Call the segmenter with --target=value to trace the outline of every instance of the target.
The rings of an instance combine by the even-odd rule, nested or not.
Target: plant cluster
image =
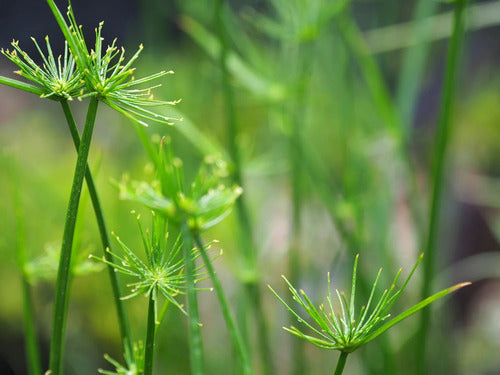
[[[157,333],[168,307],[173,306],[187,317],[191,375],[204,375],[206,369],[198,295],[201,290],[214,291],[236,355],[239,374],[251,375],[255,373],[250,334],[246,330],[247,308],[237,319],[213,264],[215,257],[208,252],[213,242],[204,242],[202,235],[225,219],[234,209],[242,263],[249,277],[241,277],[245,307],[250,305],[258,327],[256,336],[259,341],[262,373],[274,375],[266,318],[263,312],[258,267],[250,215],[243,199],[242,157],[237,146],[238,124],[230,79],[231,74],[248,84],[249,72],[231,50],[224,15],[229,11],[221,0],[215,1],[217,38],[193,20],[183,19],[183,26],[193,38],[205,41],[207,52],[217,58],[227,112],[228,154],[203,155],[201,166],[191,179],[186,178],[182,160],[175,156],[170,138],[164,136],[157,145],[146,136],[142,127],[154,122],[163,125],[172,125],[175,118],[166,115],[159,109],[180,102],[156,99],[151,92],[161,85],[152,82],[174,72],[164,71],[136,80],[134,66],[143,48],[142,44],[130,59],[125,59],[125,50],[116,45],[116,39],[106,47],[102,35],[102,21],[95,30],[95,44],[88,44],[70,4],[64,17],[53,0],[46,0],[65,38],[64,55],[55,57],[48,36],[45,40],[46,53],[34,38],[34,43],[42,61],[41,66],[13,41],[11,50],[1,50],[2,54],[18,67],[22,81],[0,76],[0,83],[59,102],[77,152],[77,157],[67,210],[60,252],[49,250],[43,257],[28,261],[20,234],[19,256],[23,279],[26,333],[30,375],[42,375],[32,312],[31,284],[36,278],[56,279],[48,375],[63,375],[66,328],[72,277],[80,273],[95,272],[106,266],[110,279],[123,351],[123,361],[104,356],[115,371],[100,369],[99,373],[111,375],[153,375]],[[304,200],[302,179],[309,172],[311,180],[317,181],[322,198],[350,250],[362,243],[355,233],[358,213],[334,201],[325,185],[318,179],[313,156],[302,136],[300,102],[304,95],[304,83],[314,62],[308,59],[314,50],[314,41],[330,21],[335,19],[361,62],[362,75],[374,71],[374,63],[365,52],[357,30],[348,17],[348,0],[327,4],[320,1],[286,3],[276,0],[272,2],[277,21],[254,13],[253,22],[283,42],[283,51],[288,51],[290,42],[300,59],[289,59],[293,66],[276,86],[260,80],[261,85],[247,87],[266,98],[281,102],[288,144],[292,202],[292,239],[289,254],[290,278],[283,277],[299,310],[269,286],[271,291],[290,313],[306,329],[293,326],[284,329],[296,336],[294,366],[296,373],[303,372],[300,342],[307,342],[319,348],[341,351],[334,374],[342,374],[348,355],[379,336],[393,326],[439,299],[469,284],[461,283],[431,295],[430,282],[435,254],[436,225],[445,145],[439,144],[426,256],[422,300],[391,319],[390,311],[402,295],[421,261],[420,257],[402,284],[398,285],[402,270],[398,271],[389,287],[380,294],[378,290],[381,268],[370,288],[366,305],[356,307],[357,283],[368,286],[364,277],[358,276],[358,255],[354,259],[350,296],[336,289],[332,294],[329,272],[327,302],[316,306],[304,291],[295,288],[300,282],[297,244],[301,242],[301,210]],[[138,135],[149,155],[155,176],[149,181],[139,181],[125,177],[116,185],[120,199],[132,202],[151,212],[151,224],[145,229],[138,214],[134,211],[143,248],[140,252],[112,233],[116,243],[112,245],[98,193],[87,161],[100,101],[137,124]],[[75,254],[79,234],[78,217],[82,210],[82,191],[85,180],[99,229],[103,256],[91,255],[94,263]],[[135,340],[124,301],[142,295],[148,299],[144,340]],[[446,141],[453,82],[459,39],[453,41],[449,61],[442,120],[442,142]],[[388,127],[397,138],[395,148],[400,152],[405,140],[394,127],[398,119],[383,93],[374,98]],[[69,102],[89,100],[83,131],[79,133]],[[458,0],[454,35],[457,39],[462,33],[460,22],[465,0]],[[423,310],[421,343],[424,347],[429,324],[428,310]],[[376,78],[368,81],[371,88],[381,85]],[[199,286],[201,281],[212,284],[208,287]]]

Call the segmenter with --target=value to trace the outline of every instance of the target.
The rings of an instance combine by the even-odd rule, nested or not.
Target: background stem
[[[433,187],[429,217],[429,228],[424,260],[423,261],[423,280],[421,292],[422,299],[427,297],[431,291],[431,282],[434,275],[434,271],[436,260],[436,248],[440,205],[442,194],[442,185],[444,177],[444,164],[449,137],[450,129],[450,117],[452,110],[452,106],[455,93],[457,69],[459,57],[464,31],[464,11],[466,7],[466,0],[457,0],[455,7],[453,30],[449,46],[446,65],[445,78],[437,136],[432,177],[433,177]],[[426,373],[426,343],[429,330],[430,320],[430,309],[426,308],[422,310],[417,345],[417,374],[422,375]]]
[[[87,186],[92,203],[103,248],[104,256],[107,262],[107,268],[112,290],[115,306],[117,313],[119,327],[122,340],[122,345],[126,358],[134,359],[133,352],[133,343],[128,316],[123,301],[119,298],[122,296],[119,275],[113,269],[114,257],[106,250],[111,248],[107,227],[102,208],[91,171],[87,163],[85,175]],[[76,124],[67,100],[62,100],[61,104],[76,150],[80,145],[80,138]]]
[[[186,222],[184,221],[181,228],[183,237],[183,252],[186,272],[187,294],[190,332],[189,336],[190,358],[191,371],[192,375],[203,375],[203,351],[198,308],[198,304],[194,280],[195,267],[194,260],[192,256],[192,243],[190,231]]]
[[[244,344],[239,331],[235,323],[235,321],[230,311],[228,303],[221,284],[216,274],[211,261],[206,252],[199,234],[191,232],[205,265],[217,295],[222,312],[237,354],[241,363],[243,374],[248,375],[254,374],[253,373],[247,350]]]
[[[274,373],[265,315],[262,307],[261,296],[256,269],[256,251],[253,241],[253,230],[246,204],[245,196],[241,196],[236,202],[235,209],[237,217],[239,249],[243,257],[244,276],[244,296],[242,300],[244,307],[238,310],[240,325],[243,334],[242,338],[247,348],[251,347],[250,338],[246,332],[248,312],[248,307],[251,306],[257,325],[257,334],[264,375],[273,375]],[[241,157],[237,143],[238,125],[233,93],[229,81],[229,73],[227,65],[228,45],[228,37],[224,22],[224,4],[223,0],[217,0],[215,8],[215,23],[221,45],[219,57],[219,64],[221,71],[221,78],[226,114],[227,144],[229,156],[232,162],[231,175],[232,181],[237,185],[243,187],[242,169]]]
[[[29,375],[42,375],[42,369],[35,321],[35,317],[32,288],[29,282],[26,266],[27,260],[25,222],[23,212],[21,206],[21,200],[18,186],[16,186],[14,197],[16,208],[17,250],[18,263],[22,276],[23,319],[24,325],[25,348],[27,360],[28,371]],[[15,185],[18,185],[17,176],[14,174]]]
[[[57,275],[53,315],[53,321],[50,350],[50,356],[49,367],[52,375],[61,375],[63,367],[63,345],[67,316],[67,312],[69,300],[70,274],[72,249],[74,232],[79,203],[87,162],[90,146],[98,105],[98,99],[95,97],[91,97],[78,154],[70,196],[65,223],[60,257]]]
[[[23,273],[22,285],[23,301],[23,316],[25,335],[25,346],[27,358],[27,362],[28,370],[30,375],[41,375],[42,373],[38,341],[34,316],[33,295],[31,286]]]

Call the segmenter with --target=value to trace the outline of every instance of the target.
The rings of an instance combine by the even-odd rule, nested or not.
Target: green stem
[[[110,264],[114,263],[114,258],[109,251],[105,250],[111,248],[107,227],[102,208],[91,171],[87,163],[85,175],[87,186],[94,210],[105,258],[108,263],[107,269],[111,284],[113,296],[118,318],[118,322],[122,341],[123,348],[126,358],[134,358],[133,353],[133,342],[127,313],[123,301],[119,298],[122,296],[119,277]],[[76,124],[69,105],[66,100],[62,100],[61,104],[76,150],[80,145],[80,138]]]
[[[408,139],[411,133],[416,100],[422,80],[426,61],[430,48],[428,37],[431,32],[426,19],[434,14],[439,3],[434,0],[419,0],[415,11],[415,15],[413,19],[415,23],[413,34],[415,45],[409,47],[404,56],[398,82],[397,95],[397,101],[402,129],[405,134],[405,139]]]
[[[16,247],[18,264],[22,274],[23,317],[25,337],[25,347],[28,371],[29,375],[42,375],[42,369],[35,320],[33,297],[32,289],[29,283],[26,268],[27,259],[26,242],[25,221],[21,204],[21,200],[18,181],[16,173],[13,177],[15,190],[14,195],[14,199],[16,211],[16,220],[17,242]]]
[[[341,31],[344,39],[354,55],[379,112],[382,119],[387,125],[389,130],[397,141],[401,138],[401,130],[399,126],[399,119],[388,88],[378,66],[367,45],[362,34],[351,15],[347,11],[340,14],[338,18]]]
[[[253,230],[244,197],[240,197],[236,202],[235,209],[237,217],[239,242],[241,252],[244,258],[245,305],[251,304],[257,325],[257,337],[259,342],[260,354],[264,375],[271,375],[275,373],[273,366],[267,328],[267,324],[262,306],[261,296],[256,275],[256,253],[252,237]],[[237,142],[238,128],[234,97],[229,80],[229,73],[227,63],[229,44],[223,18],[224,12],[224,1],[218,0],[215,7],[215,22],[221,44],[219,59],[219,65],[221,69],[222,86],[227,118],[226,124],[227,130],[227,141],[229,156],[232,162],[232,179],[235,184],[243,187],[242,166],[240,153]],[[244,333],[246,333],[247,309],[239,309],[239,319]],[[243,334],[243,340],[247,348],[250,348],[249,334]]]
[[[203,350],[201,332],[201,325],[199,317],[197,296],[196,293],[194,276],[195,272],[195,264],[192,255],[192,246],[191,233],[189,229],[188,224],[184,221],[181,228],[183,237],[183,252],[186,272],[187,294],[189,318],[189,324],[190,332],[189,337],[190,355],[191,375],[203,375]]]
[[[400,156],[404,164],[409,182],[407,196],[408,196],[411,213],[417,229],[417,233],[423,233],[423,226],[418,201],[414,199],[419,196],[415,170],[409,151],[408,139],[406,138],[401,126],[401,119],[391,97],[389,89],[384,81],[384,78],[378,66],[376,61],[370,51],[361,31],[349,13],[345,12],[339,16],[339,23],[343,37],[353,54],[357,62],[381,117],[388,129],[389,133],[396,142],[396,151]]]
[[[292,84],[295,88],[295,92],[288,106],[284,109],[290,123],[291,131],[289,138],[288,150],[291,169],[290,177],[292,189],[292,206],[291,235],[289,252],[288,271],[290,277],[290,281],[296,285],[300,283],[300,275],[301,265],[299,256],[302,236],[301,229],[301,215],[303,200],[303,177],[304,171],[303,152],[303,139],[302,130],[304,126],[306,112],[303,107],[307,100],[307,82],[312,69],[312,60],[311,58],[314,54],[312,50],[312,42],[307,42],[303,45],[292,45],[289,56],[287,57],[299,62],[292,73]],[[293,374],[300,375],[304,373],[306,361],[303,340],[292,340],[293,364]],[[290,315],[290,322],[293,323],[297,319]]]
[[[156,318],[155,314],[156,308],[156,302],[153,291],[151,291],[149,298],[148,312],[146,341],[145,350],[144,375],[153,375],[153,369],[154,347],[155,343],[156,323]]]
[[[464,31],[464,11],[466,7],[466,0],[457,0],[455,7],[453,29],[447,56],[444,87],[442,97],[441,109],[438,127],[438,131],[432,176],[433,176],[433,187],[430,210],[428,234],[425,255],[423,263],[423,280],[421,293],[423,299],[431,293],[431,281],[433,277],[436,259],[436,249],[440,206],[442,194],[442,185],[444,177],[444,164],[450,131],[450,118],[455,93],[457,69]],[[426,371],[426,343],[429,330],[430,320],[430,308],[422,310],[419,333],[417,344],[417,352],[418,364],[417,373],[423,375]]]
[[[63,368],[63,346],[69,300],[70,270],[72,250],[74,231],[80,198],[87,162],[94,125],[98,106],[98,98],[92,97],[90,101],[77,159],[67,212],[64,230],[56,284],[50,352],[50,357],[49,366],[51,375],[61,375]]]
[[[25,333],[25,346],[27,357],[28,370],[30,375],[41,375],[42,373],[39,349],[34,316],[33,296],[32,289],[25,275],[23,275],[22,283],[23,305],[23,317]]]
[[[193,231],[192,230],[192,235],[201,255],[217,295],[222,312],[237,354],[241,363],[243,374],[248,375],[254,374],[251,365],[248,354],[234,319],[230,311],[226,297],[221,284],[216,274],[211,261],[208,256],[199,234]]]
[[[341,375],[343,372],[345,365],[347,357],[349,353],[345,352],[341,352],[340,356],[338,360],[337,365],[335,370],[334,375]]]
[[[256,320],[258,345],[263,367],[263,374],[270,375],[275,374],[272,359],[273,351],[270,345],[268,334],[269,333],[266,317],[262,303],[261,289],[257,283],[247,283],[245,286],[246,292],[249,296],[250,304],[254,311],[254,315]]]

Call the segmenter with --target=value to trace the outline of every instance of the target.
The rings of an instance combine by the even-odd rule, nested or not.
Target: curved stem
[[[64,229],[61,251],[56,282],[55,299],[54,304],[49,366],[51,375],[62,375],[63,360],[63,346],[69,298],[70,276],[70,271],[73,240],[75,226],[79,203],[87,162],[90,146],[98,105],[98,98],[92,97],[89,104],[87,115],[78,154],[70,196]]]
[[[431,281],[433,276],[436,259],[436,249],[439,215],[442,192],[442,185],[444,177],[444,164],[450,129],[450,117],[454,97],[456,82],[456,75],[459,57],[464,31],[464,11],[466,7],[466,0],[457,0],[455,7],[453,29],[448,51],[446,66],[444,87],[442,97],[441,109],[438,127],[438,131],[432,175],[433,179],[433,188],[431,202],[428,234],[423,267],[424,274],[421,293],[423,299],[431,293]],[[425,349],[430,322],[430,308],[422,310],[419,334],[417,345],[418,367],[416,372],[423,375],[426,371]]]
[[[244,344],[239,331],[235,323],[235,321],[230,311],[228,303],[221,284],[216,274],[212,264],[206,252],[199,234],[191,232],[204,262],[206,268],[211,279],[218,298],[221,309],[234,346],[242,367],[243,374],[250,375],[253,373],[247,350]]]
[[[343,372],[348,354],[347,352],[341,352],[340,356],[338,360],[337,365],[335,370],[334,375],[341,375]]]
[[[90,168],[87,163],[85,175],[87,186],[92,203],[104,252],[104,256],[107,262],[107,269],[111,284],[115,307],[117,312],[119,328],[122,340],[122,345],[126,358],[134,358],[133,353],[133,348],[132,339],[128,315],[123,302],[120,298],[122,294],[118,275],[110,264],[114,263],[113,255],[105,249],[111,248],[107,227],[95,184]],[[61,103],[75,147],[78,151],[80,144],[80,136],[69,105],[64,99]]]
[[[153,369],[154,347],[155,343],[156,323],[156,318],[155,314],[156,308],[156,302],[155,297],[153,291],[151,291],[149,299],[148,311],[147,328],[146,340],[145,351],[144,375],[153,375]]]
[[[187,294],[190,332],[189,339],[190,353],[191,371],[192,375],[203,375],[203,352],[201,332],[200,328],[201,326],[199,317],[197,297],[196,292],[194,279],[195,269],[195,264],[192,255],[192,244],[190,231],[186,222],[184,221],[181,228],[183,237],[183,252],[186,272]]]

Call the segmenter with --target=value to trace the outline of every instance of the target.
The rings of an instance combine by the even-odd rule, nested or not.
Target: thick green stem
[[[427,241],[423,266],[423,280],[421,292],[422,298],[426,298],[431,292],[431,282],[433,278],[436,259],[436,249],[440,206],[442,194],[442,185],[444,177],[444,165],[450,130],[450,118],[455,93],[457,69],[464,31],[464,13],[466,6],[466,0],[457,0],[455,7],[453,30],[448,50],[440,116],[438,126],[438,131],[432,175],[433,179],[433,188],[429,214],[429,224]],[[418,368],[417,373],[421,375],[426,374],[426,345],[430,322],[430,309],[426,308],[422,310],[417,347]]]
[[[183,252],[185,264],[187,289],[187,294],[189,318],[189,325],[190,331],[189,338],[191,375],[203,375],[203,350],[201,332],[201,326],[199,317],[197,296],[196,293],[194,276],[195,272],[195,264],[192,255],[192,238],[190,230],[187,223],[183,222],[181,230],[182,230],[183,240]]]
[[[349,353],[345,352],[341,352],[340,356],[338,360],[337,365],[335,370],[334,375],[341,375],[343,372],[345,365],[347,357]]]
[[[248,354],[234,319],[229,308],[229,305],[221,284],[216,274],[211,261],[204,247],[201,239],[198,233],[192,232],[193,237],[201,255],[217,295],[222,312],[235,349],[240,361],[242,368],[242,374],[247,375],[253,374],[252,366],[251,365]]]
[[[63,370],[63,347],[69,299],[70,277],[71,258],[72,252],[74,231],[82,187],[85,174],[90,146],[98,105],[98,98],[92,97],[89,104],[87,115],[78,154],[65,223],[60,257],[56,284],[50,352],[50,357],[49,366],[51,375],[61,375]]]
[[[107,269],[111,284],[114,302],[117,313],[119,327],[122,340],[122,345],[126,358],[134,358],[133,354],[133,342],[129,322],[128,315],[123,302],[120,298],[122,295],[118,273],[114,272],[114,268],[110,265],[114,263],[114,259],[110,252],[105,250],[111,248],[107,227],[95,184],[91,171],[87,164],[85,175],[87,186],[94,210],[105,258],[108,263]],[[76,124],[69,105],[64,99],[61,103],[75,147],[78,151],[80,144],[80,138]]]
[[[147,328],[144,365],[144,375],[153,375],[153,365],[154,351],[156,328],[156,318],[155,314],[156,308],[156,302],[155,297],[153,291],[151,291],[149,298]]]

